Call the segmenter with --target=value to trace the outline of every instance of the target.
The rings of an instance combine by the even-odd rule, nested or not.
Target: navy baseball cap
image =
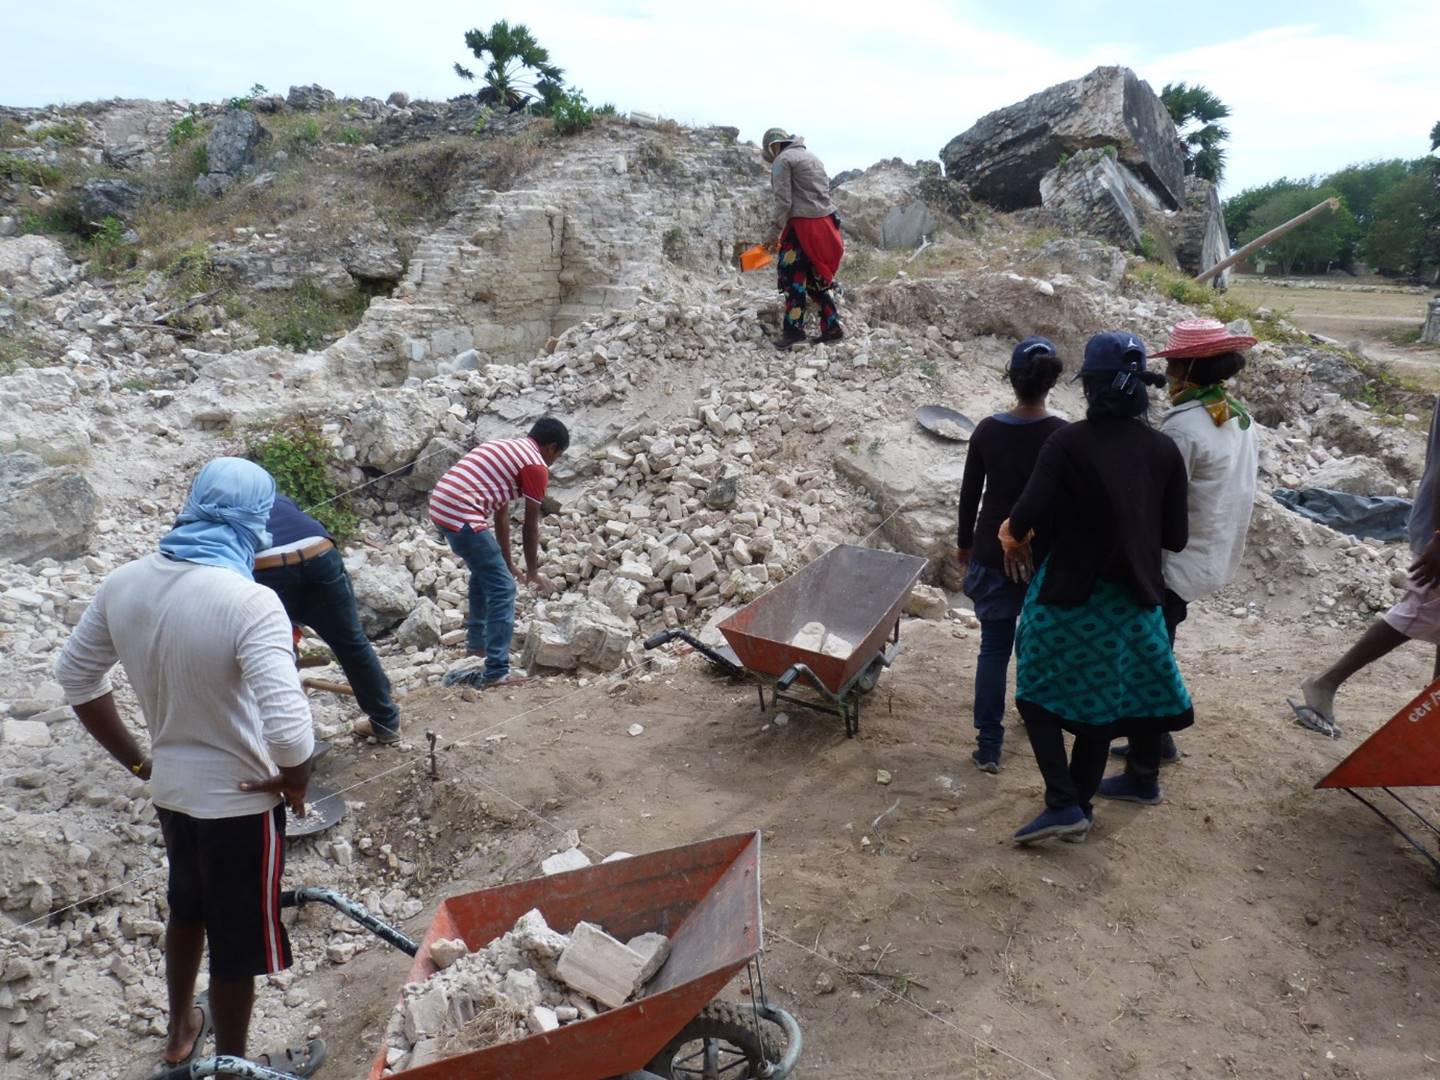
[[[1033,359],[1039,356],[1057,356],[1056,349],[1050,340],[1042,336],[1030,336],[1018,343],[1012,352],[1006,371],[1020,371],[1028,368]]]
[[[1142,341],[1134,334],[1122,331],[1105,331],[1092,336],[1086,343],[1080,375],[1096,373],[1119,372],[1137,372],[1145,370],[1146,350]]]

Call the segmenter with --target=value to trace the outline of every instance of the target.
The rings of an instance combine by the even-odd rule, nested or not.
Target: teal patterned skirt
[[[1017,665],[1016,699],[1043,707],[1062,720],[1089,728],[1151,718],[1178,718],[1192,709],[1192,702],[1172,655],[1160,606],[1139,606],[1121,584],[1098,578],[1088,600],[1080,606],[1063,607],[1042,603],[1039,598],[1047,567],[1042,565],[1029,586],[1017,629],[1016,647]],[[1190,723],[1188,715],[1182,723],[1159,727],[1180,727]]]

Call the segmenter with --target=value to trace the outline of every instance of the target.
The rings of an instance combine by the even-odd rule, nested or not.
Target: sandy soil
[[[1436,292],[1389,284],[1382,278],[1342,281],[1330,288],[1288,288],[1263,278],[1245,275],[1233,277],[1229,292],[1243,303],[1280,312],[1301,329],[1349,343],[1359,341],[1368,356],[1397,365],[1432,389],[1440,389],[1440,349],[1399,340],[1406,331],[1417,330],[1424,322],[1428,301]],[[1384,291],[1360,291],[1345,285],[1375,286]]]
[[[1365,808],[1340,791],[1313,791],[1313,784],[1425,683],[1431,658],[1412,645],[1353,680],[1339,701],[1345,737],[1334,743],[1293,726],[1283,702],[1307,667],[1349,644],[1340,632],[1255,623],[1251,637],[1226,613],[1199,611],[1182,627],[1178,652],[1197,703],[1198,726],[1180,737],[1186,758],[1164,774],[1166,801],[1158,808],[1102,803],[1088,842],[1015,849],[1009,834],[1040,809],[1041,786],[1021,730],[1012,725],[1002,774],[985,777],[970,766],[969,704],[977,636],[946,623],[906,622],[903,654],[867,702],[860,738],[847,741],[838,719],[788,706],[783,727],[759,711],[753,688],[718,677],[697,657],[686,657],[677,673],[635,683],[550,681],[469,702],[441,691],[408,700],[406,721],[412,734],[433,727],[440,739],[438,783],[427,778],[416,749],[333,753],[330,780],[347,785],[389,771],[355,790],[365,831],[428,869],[436,903],[446,894],[531,876],[565,829],[576,828],[591,851],[645,851],[752,828],[762,830],[769,992],[798,1015],[807,1039],[800,1077],[1440,1077],[1433,1016],[1440,993],[1440,902],[1432,869]],[[362,1076],[409,959],[377,948],[323,975],[333,1076]],[[1440,800],[1418,791],[1419,801],[1440,821]],[[402,836],[415,828],[431,838],[423,849]],[[878,831],[869,823],[899,801]],[[429,910],[408,927],[422,933]]]

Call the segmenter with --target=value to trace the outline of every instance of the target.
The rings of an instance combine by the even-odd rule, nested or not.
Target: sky
[[[1131,67],[1157,91],[1168,81],[1202,82],[1232,108],[1225,194],[1277,178],[1323,174],[1357,161],[1425,155],[1430,129],[1440,118],[1440,3],[1435,0],[1209,0],[1202,4],[1039,0],[1005,4],[956,0],[833,0],[795,10],[764,0],[536,0],[488,5],[454,0],[248,0],[244,3],[60,0],[54,6],[14,3],[0,20],[0,104],[15,106],[129,97],[217,100],[242,93],[256,82],[283,93],[292,84],[319,83],[345,96],[385,96],[393,90],[439,100],[467,90],[450,65],[473,59],[463,45],[464,30],[502,17],[525,22],[592,102],[652,112],[687,123],[735,125],[749,141],[774,125],[802,134],[831,171],[865,167],[883,158],[936,159],[942,146],[987,112],[1108,63]]]

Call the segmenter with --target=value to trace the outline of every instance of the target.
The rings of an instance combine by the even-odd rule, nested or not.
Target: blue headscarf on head
[[[270,538],[266,525],[276,495],[276,483],[269,473],[253,462],[233,457],[220,457],[210,461],[198,473],[175,527],[160,541],[159,550],[174,559],[228,568],[253,581],[253,561],[255,552],[269,546]]]

